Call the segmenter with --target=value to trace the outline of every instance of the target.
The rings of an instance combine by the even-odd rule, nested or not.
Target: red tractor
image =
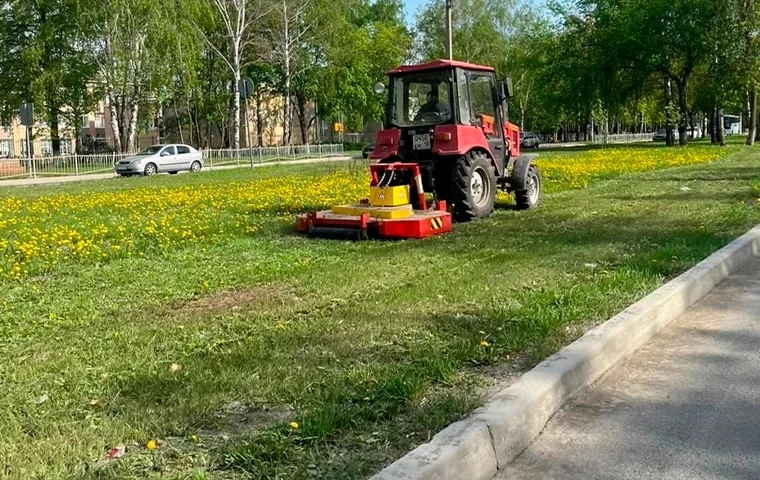
[[[388,99],[385,124],[386,128],[378,133],[371,159],[371,199],[353,206],[335,207],[330,211],[300,215],[297,223],[299,230],[319,233],[319,229],[346,228],[359,229],[361,233],[400,238],[417,238],[450,231],[452,219],[461,222],[489,216],[493,213],[497,188],[515,194],[517,209],[535,208],[540,200],[542,183],[540,170],[533,162],[537,155],[520,155],[520,132],[518,127],[506,121],[507,103],[512,91],[510,80],[496,82],[494,68],[455,61],[439,60],[425,64],[399,67],[389,72]]]

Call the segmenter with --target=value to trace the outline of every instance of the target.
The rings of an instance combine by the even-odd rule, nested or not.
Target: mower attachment
[[[453,230],[451,213],[447,212],[445,201],[437,202],[434,209],[428,209],[422,186],[420,170],[418,164],[393,163],[371,165],[372,182],[370,188],[370,199],[362,200],[359,204],[335,206],[331,210],[305,213],[297,216],[296,223],[297,230],[319,237],[359,239],[374,238],[417,239],[449,232]],[[413,190],[417,193],[417,209],[413,209],[410,195]]]

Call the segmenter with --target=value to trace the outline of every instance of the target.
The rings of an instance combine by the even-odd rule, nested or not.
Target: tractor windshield
[[[432,71],[395,77],[391,81],[389,113],[389,123],[397,127],[404,127],[441,124],[452,120],[451,91],[451,71]]]

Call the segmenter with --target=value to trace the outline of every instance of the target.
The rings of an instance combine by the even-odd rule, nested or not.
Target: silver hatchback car
[[[135,155],[120,160],[115,166],[116,173],[122,176],[142,175],[149,176],[164,172],[175,174],[180,171],[199,172],[203,167],[202,154],[192,146],[177,144],[159,145],[152,146]]]

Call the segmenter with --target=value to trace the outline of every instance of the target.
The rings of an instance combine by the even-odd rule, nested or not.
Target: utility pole
[[[447,38],[446,49],[446,55],[449,60],[453,60],[453,51],[452,28],[452,0],[446,0],[445,11],[446,9],[446,34]]]

